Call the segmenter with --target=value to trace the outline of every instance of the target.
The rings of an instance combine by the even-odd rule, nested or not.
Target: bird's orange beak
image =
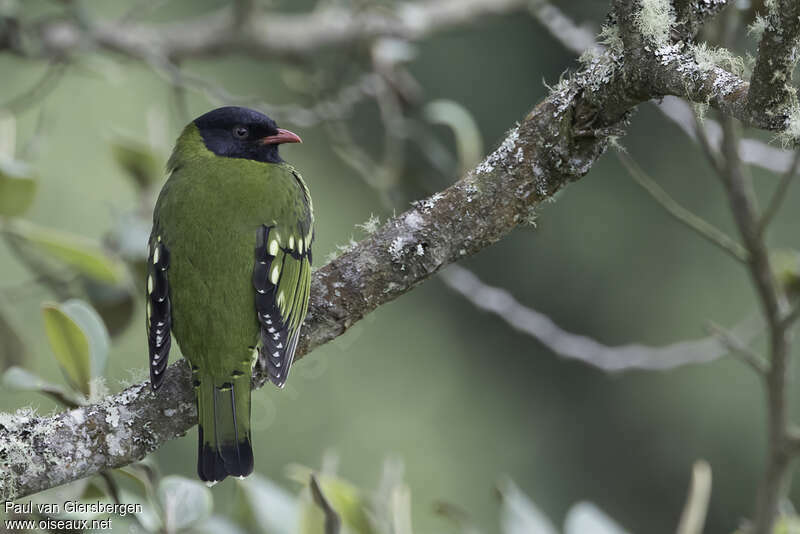
[[[296,134],[288,130],[281,129],[279,127],[277,135],[268,136],[261,139],[261,142],[266,145],[269,144],[296,143],[302,143],[301,138]]]

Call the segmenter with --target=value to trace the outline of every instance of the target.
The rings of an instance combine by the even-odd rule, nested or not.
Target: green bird
[[[198,409],[199,430],[198,475],[203,481],[216,482],[228,476],[246,476],[254,470],[250,427],[252,367],[259,357],[265,364],[270,381],[280,388],[285,384],[299,339],[300,329],[308,309],[314,229],[313,209],[309,190],[298,172],[278,155],[279,144],[302,142],[296,134],[277,127],[275,122],[264,114],[242,107],[224,107],[206,113],[187,125],[178,139],[167,166],[169,177],[162,189],[155,208],[149,246],[147,289],[147,322],[151,385],[156,391],[162,383],[173,332],[191,368]]]

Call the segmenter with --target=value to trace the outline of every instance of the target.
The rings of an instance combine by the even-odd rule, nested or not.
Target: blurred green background
[[[762,467],[765,439],[761,385],[747,367],[730,359],[666,372],[609,374],[557,357],[494,316],[479,312],[434,279],[362,320],[343,337],[314,351],[297,365],[285,391],[266,388],[254,392],[256,471],[288,487],[283,468],[291,462],[317,467],[327,450],[339,455],[339,473],[365,488],[374,487],[387,456],[404,460],[417,532],[448,532],[449,524],[433,512],[437,500],[458,504],[488,533],[496,530],[498,505],[493,486],[506,473],[558,524],[572,502],[591,500],[631,532],[673,533],[684,502],[692,463],[703,457],[713,466],[714,487],[706,532],[731,532],[750,512]],[[520,301],[547,314],[564,328],[614,345],[635,341],[656,344],[703,336],[706,320],[731,325],[752,311],[754,300],[744,270],[669,218],[628,176],[611,153],[584,178],[539,210],[538,228],[522,228],[497,245],[463,262],[488,283],[510,289]],[[36,141],[39,150],[29,161],[40,177],[40,191],[27,218],[41,224],[100,239],[140,203],[139,192],[113,159],[108,142],[118,132],[147,141],[149,117],[166,125],[162,162],[184,122],[169,84],[141,64],[111,56],[86,55],[43,101],[18,114],[18,145]],[[472,113],[489,150],[540,99],[575,59],[529,16],[493,18],[419,42],[410,70],[423,89],[422,103],[447,98]],[[296,128],[305,144],[282,149],[283,156],[301,170],[314,196],[318,226],[315,257],[321,259],[363,231],[354,227],[374,214],[383,220],[393,212],[334,152],[324,127]],[[649,104],[641,107],[623,141],[637,161],[683,204],[734,234],[724,197],[697,147]],[[311,101],[286,84],[299,72],[329,76],[364,53],[356,49],[331,50],[310,64],[296,65],[232,57],[184,63],[184,67],[237,94],[253,95],[274,104]],[[35,287],[1,306],[29,348],[24,366],[55,382],[62,380],[43,332],[40,304],[54,297]],[[144,376],[147,361],[142,300],[137,300],[134,320],[114,341],[109,362],[109,389],[120,390],[119,381]],[[457,177],[457,168],[437,172],[412,148],[397,207],[441,188]],[[46,64],[0,55],[0,103],[24,92],[45,72]],[[196,430],[166,445],[153,455],[163,473],[195,475]],[[381,127],[374,104],[366,103],[347,121],[358,143],[378,154]],[[144,16],[143,20],[175,20],[216,8],[222,2],[173,0]],[[0,291],[27,283],[32,275],[0,243]],[[788,207],[775,224],[772,243],[797,248],[797,211]],[[44,414],[56,406],[45,398],[0,389],[0,408],[6,411],[33,404]],[[607,4],[587,1],[559,3],[582,22],[600,25]],[[129,8],[125,1],[90,4],[96,16],[118,16]],[[224,512],[236,493],[228,480],[213,489],[217,507]],[[188,93],[187,106],[192,118],[214,106],[200,94]],[[25,1],[25,16],[40,16],[59,7],[54,2]],[[452,149],[452,134],[442,126],[432,129],[436,137]],[[273,2],[275,9],[302,10],[308,2]],[[772,187],[776,177],[756,170],[758,187]],[[793,190],[786,206],[796,205],[800,190]]]

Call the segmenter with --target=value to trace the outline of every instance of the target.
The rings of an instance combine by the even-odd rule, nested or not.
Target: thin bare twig
[[[715,335],[707,338],[676,342],[665,346],[655,347],[638,344],[631,344],[619,346],[607,346],[589,337],[565,331],[544,314],[520,303],[508,291],[484,283],[472,272],[458,265],[452,265],[441,273],[440,277],[450,289],[454,290],[478,308],[494,314],[517,330],[531,336],[555,353],[566,358],[578,360],[608,372],[619,372],[637,369],[652,370],[665,370],[685,365],[710,362],[731,353],[731,349]],[[743,343],[752,341],[762,329],[756,320],[747,319],[734,328],[736,338]]]
[[[769,369],[769,364],[756,352],[735,333],[713,322],[708,322],[708,328],[710,332],[719,337],[723,344],[729,349],[731,354],[738,357],[760,376],[765,377]]]
[[[800,169],[800,150],[797,150],[788,171],[783,174],[759,222],[758,227],[759,233],[763,235],[771,222],[779,211],[785,198],[791,184]]]
[[[671,196],[643,171],[629,155],[623,150],[617,150],[617,156],[634,180],[658,202],[668,213],[709,242],[715,245],[738,261],[743,262],[748,262],[748,252],[738,243],[722,231],[677,203]]]
[[[732,212],[744,244],[750,255],[748,270],[756,290],[769,330],[770,363],[766,377],[766,385],[768,416],[768,438],[769,446],[766,472],[757,500],[754,533],[759,534],[771,534],[780,500],[787,489],[790,473],[789,469],[791,457],[787,453],[787,431],[789,424],[787,401],[788,363],[791,344],[791,330],[785,328],[784,323],[788,305],[782,288],[775,278],[763,237],[759,230],[759,215],[751,179],[745,172],[738,154],[739,136],[733,121],[727,117],[723,121],[723,152],[725,163],[722,179],[725,184]]]
[[[692,113],[694,129],[692,138],[696,140],[700,146],[707,160],[714,170],[716,175],[719,176],[723,173],[723,165],[719,151],[719,141],[715,144],[711,141],[708,130],[704,122],[693,109]]]

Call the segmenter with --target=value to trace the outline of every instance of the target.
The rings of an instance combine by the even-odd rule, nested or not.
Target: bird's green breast
[[[257,162],[250,160],[216,156],[205,148],[196,127],[190,125],[184,132],[170,161],[172,172],[159,197],[155,212],[153,238],[162,240],[171,253],[170,279],[173,331],[185,357],[195,364],[216,373],[229,373],[242,362],[250,358],[258,337],[259,327],[255,313],[252,276],[256,235],[262,224],[294,231],[306,227],[310,234],[311,214],[305,186],[289,165]]]

